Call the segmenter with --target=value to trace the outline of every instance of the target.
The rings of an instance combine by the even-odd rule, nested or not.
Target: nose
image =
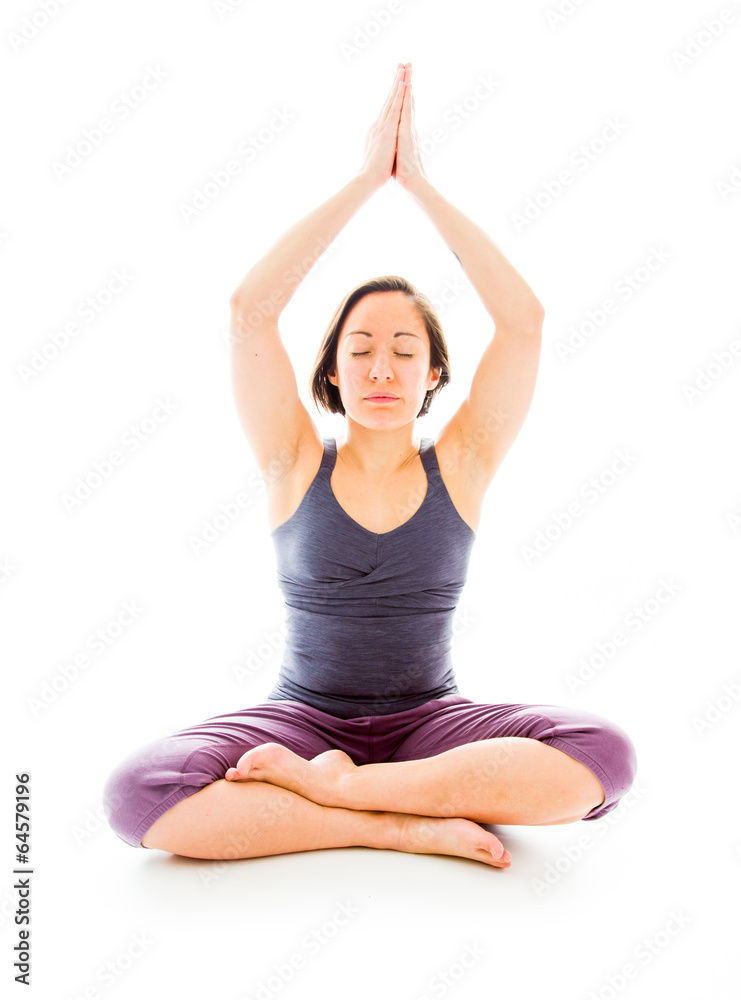
[[[376,358],[371,368],[370,375],[371,378],[393,378],[393,372],[388,361],[382,353],[376,355]]]

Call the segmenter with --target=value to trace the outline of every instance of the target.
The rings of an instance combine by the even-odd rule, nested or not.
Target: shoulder
[[[471,450],[462,446],[460,440],[446,430],[436,440],[429,438],[433,446],[441,479],[454,505],[463,519],[474,531],[478,530],[482,505],[488,484],[485,480]]]
[[[281,469],[281,476],[273,478],[267,477],[266,482],[269,526],[271,531],[290,517],[298,507],[311,484],[318,474],[323,462],[326,444],[329,450],[334,443],[333,439],[322,439],[315,428],[300,443],[296,450],[292,461]]]
[[[476,452],[465,444],[464,440],[448,425],[440,434],[436,440],[431,438],[441,475],[447,481],[457,481],[475,490],[477,483],[481,483],[483,492],[487,488],[483,484],[483,478],[478,471],[478,464],[476,460]]]

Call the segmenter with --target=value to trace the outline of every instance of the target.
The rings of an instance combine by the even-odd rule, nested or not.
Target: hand
[[[409,62],[404,69],[404,80],[403,98],[398,131],[396,157],[392,173],[399,184],[410,192],[419,184],[420,180],[428,180],[423,168],[418,138],[414,121],[414,100],[411,87],[412,66]]]
[[[363,162],[360,173],[369,177],[379,188],[392,176],[395,165],[397,134],[399,126],[404,90],[405,67],[399,63],[391,89],[379,117],[369,131],[366,142]]]

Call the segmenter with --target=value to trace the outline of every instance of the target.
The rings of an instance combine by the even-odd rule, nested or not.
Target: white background
[[[496,996],[729,998],[739,978],[730,910],[741,886],[737,743],[741,681],[737,637],[741,491],[738,463],[740,355],[738,288],[741,151],[738,122],[741,10],[736,3],[583,1],[555,22],[556,3],[304,3],[112,2],[69,0],[49,19],[32,2],[3,5],[1,267],[3,289],[1,588],[8,742],[2,781],[8,802],[0,901],[5,981],[13,976],[12,787],[16,770],[32,773],[33,995],[41,997],[271,996]],[[431,183],[488,232],[546,305],[543,352],[535,397],[525,425],[487,494],[453,648],[460,692],[476,701],[552,703],[582,707],[618,722],[634,738],[640,766],[635,788],[609,822],[496,829],[514,859],[505,873],[473,861],[352,848],[212,864],[126,847],[102,821],[101,790],[114,764],[145,742],[207,717],[262,702],[278,676],[282,608],[262,489],[232,402],[227,344],[229,296],[249,268],[287,228],[352,178],[399,61],[413,62],[417,126]],[[347,290],[371,275],[402,273],[435,300],[450,280],[466,289],[439,310],[452,357],[453,380],[417,428],[433,438],[463,398],[494,325],[425,213],[392,181],[362,208],[298,290],[280,321],[301,391],[322,435],[342,434],[343,419],[320,414],[309,401],[307,379],[325,326]],[[163,400],[172,410],[86,499],[69,511],[64,500]],[[250,505],[196,555],[192,541],[242,491]],[[235,151],[279,110],[293,117],[250,162]],[[525,548],[580,496],[584,513],[530,560]],[[558,349],[610,297],[618,309],[563,361]],[[593,504],[579,490],[608,469],[620,449],[636,457]],[[187,220],[182,210],[231,159],[241,171]],[[107,116],[115,128],[69,170],[54,169]],[[619,629],[629,640],[575,686],[567,681]],[[270,976],[298,954],[305,962],[289,983]],[[61,670],[86,651],[88,665],[65,685]],[[88,637],[102,627],[112,639],[101,654],[91,653]],[[141,609],[129,627],[113,626],[126,601]],[[314,955],[304,938],[324,925],[327,938]],[[104,292],[116,270],[130,275],[121,293]],[[140,958],[125,957],[137,933],[150,943]],[[153,67],[162,79],[149,92],[135,90]],[[610,119],[622,133],[607,144],[596,141]],[[99,303],[92,323],[78,311],[90,295]],[[341,902],[356,908],[344,926],[334,920]],[[241,681],[233,668],[258,660],[259,669]],[[111,960],[120,974],[110,986],[99,972]],[[640,270],[655,249],[665,260],[654,270]],[[675,594],[662,604],[653,598],[671,580]],[[647,620],[636,630],[626,624],[637,608]],[[573,181],[559,193],[555,181],[565,168]],[[78,333],[65,344],[61,332],[75,319]],[[721,35],[700,34],[708,17]],[[628,274],[637,290],[620,298]]]

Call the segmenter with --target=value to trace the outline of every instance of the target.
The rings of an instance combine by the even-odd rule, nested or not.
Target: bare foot
[[[342,793],[349,774],[357,769],[350,756],[338,749],[329,750],[308,761],[281,744],[269,742],[250,749],[240,758],[235,768],[228,769],[225,775],[226,780],[260,780],[286,788],[323,806],[346,807],[346,802]]]
[[[285,787],[321,805],[348,809],[348,797],[342,792],[347,786],[348,778],[357,768],[351,758],[341,750],[331,749],[308,761],[281,744],[269,742],[250,749],[240,758],[236,767],[226,770],[225,779],[231,781],[259,780]],[[388,812],[390,831],[382,846],[408,853],[440,854],[470,858],[498,868],[510,867],[511,857],[498,839],[475,822],[462,817],[429,817],[410,814]]]
[[[463,818],[443,818],[394,813],[389,815],[394,817],[396,821],[389,847],[403,852],[412,853],[449,855],[472,859],[497,868],[510,868],[512,858],[497,838],[473,821]]]

